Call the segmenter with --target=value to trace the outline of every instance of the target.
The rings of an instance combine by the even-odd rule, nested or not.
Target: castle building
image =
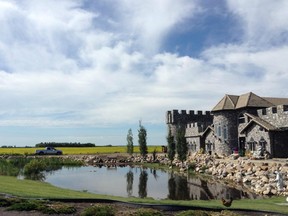
[[[185,126],[186,130],[185,136],[187,141],[188,148],[190,152],[198,151],[202,149],[207,152],[212,153],[216,153],[220,155],[228,155],[236,151],[241,152],[248,151],[252,153],[260,149],[262,154],[264,152],[272,156],[281,158],[288,157],[288,98],[279,98],[261,97],[251,92],[239,96],[235,95],[225,95],[214,107],[211,111],[206,111],[204,115],[200,110],[196,115],[192,109],[187,113],[184,109],[180,113],[176,110],[166,112],[166,122],[171,133],[175,137],[177,131],[177,127],[181,126]]]

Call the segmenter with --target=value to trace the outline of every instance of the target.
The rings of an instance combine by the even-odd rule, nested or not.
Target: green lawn
[[[187,206],[198,206],[215,209],[228,209],[228,208],[223,207],[220,200],[200,201],[202,200],[184,201],[160,200],[133,198],[126,198],[93,194],[85,192],[69,190],[55,187],[50,184],[42,182],[29,180],[20,180],[15,177],[5,176],[0,176],[0,192],[22,197],[33,198],[93,198],[110,199],[122,201],[141,203],[160,204],[189,205]],[[248,199],[238,200],[233,201],[233,205],[229,209],[242,209],[261,210],[277,212],[288,214],[288,206],[282,203],[286,204],[285,197],[276,197],[272,198],[252,200]]]

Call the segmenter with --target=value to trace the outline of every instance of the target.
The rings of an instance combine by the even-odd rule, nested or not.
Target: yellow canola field
[[[62,150],[64,155],[83,154],[103,154],[122,153],[126,153],[128,147],[124,146],[97,146],[95,147],[63,147],[55,148],[61,150]],[[29,155],[34,154],[36,150],[45,149],[43,148],[33,148],[35,147],[29,148],[25,148],[18,147],[16,148],[0,148],[0,155],[5,154],[16,154]],[[152,153],[155,149],[157,153],[163,152],[162,151],[162,147],[160,146],[148,146],[148,153]],[[134,153],[139,153],[139,146],[134,146]]]

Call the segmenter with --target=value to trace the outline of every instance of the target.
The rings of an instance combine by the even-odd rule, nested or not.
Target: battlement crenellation
[[[277,105],[279,106],[275,106],[261,109],[257,110],[258,116],[261,117],[269,116],[277,114],[284,114],[284,111],[287,115],[288,113],[288,105]]]
[[[204,112],[200,110],[194,111],[196,110],[173,110],[171,111],[167,111],[166,116],[166,123],[169,124],[186,124],[189,122],[194,122],[203,121],[206,119],[212,119],[213,117],[213,116],[210,111],[204,111]]]

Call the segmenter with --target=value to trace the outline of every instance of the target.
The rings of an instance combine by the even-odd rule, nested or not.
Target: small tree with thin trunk
[[[188,151],[188,148],[185,136],[185,128],[178,126],[176,137],[176,148],[178,156],[178,159],[182,162],[186,160]]]
[[[168,157],[171,162],[171,164],[175,156],[176,152],[176,146],[174,141],[174,137],[173,137],[170,129],[169,127],[169,132],[167,137],[168,151]]]
[[[132,129],[131,128],[128,130],[127,139],[127,154],[128,152],[131,156],[134,152],[133,137]]]
[[[145,128],[141,125],[141,121],[139,122],[138,139],[139,147],[141,156],[143,157],[147,157],[146,156],[148,152],[147,145],[147,132]]]

